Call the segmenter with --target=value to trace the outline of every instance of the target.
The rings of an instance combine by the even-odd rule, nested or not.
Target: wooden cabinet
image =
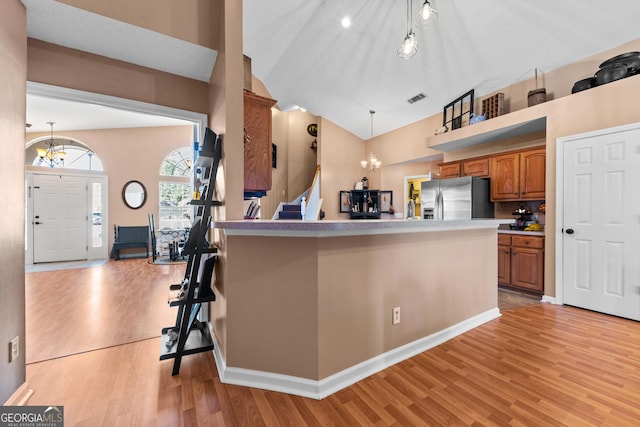
[[[538,236],[498,234],[498,284],[506,286],[543,294],[544,290],[544,237]]]
[[[509,153],[491,157],[490,161],[491,195],[492,201],[527,200],[543,200],[545,196],[545,173],[546,151],[544,147],[538,149]]]
[[[520,200],[541,200],[545,199],[545,191],[546,149],[543,148],[520,153]]]
[[[440,179],[444,179],[451,178],[460,177],[461,167],[460,162],[453,162],[451,163],[447,163],[439,164]]]
[[[474,159],[466,160],[461,162],[461,176],[489,177],[489,158],[480,158],[478,159]]]
[[[511,236],[504,234],[498,234],[498,283],[501,284],[507,285],[511,283],[511,275],[510,271],[511,259]]]
[[[271,108],[277,101],[260,96],[245,90],[244,95],[244,125],[245,129],[244,144],[244,191],[267,191],[271,189],[272,179],[272,117]]]

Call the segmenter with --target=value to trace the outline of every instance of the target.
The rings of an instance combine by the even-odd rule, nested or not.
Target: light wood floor
[[[155,266],[141,258],[110,261],[101,266],[30,273],[25,274],[26,326],[26,361],[30,363],[160,336],[161,328],[175,324],[175,310],[167,306],[168,284],[180,282],[184,275],[185,264]]]
[[[156,338],[27,365],[27,380],[35,393],[28,403],[32,405],[64,405],[66,426],[186,426],[190,425],[259,426],[354,426],[473,425],[546,426],[640,426],[640,323],[568,307],[536,304],[504,311],[503,316],[430,350],[364,380],[321,401],[261,390],[221,384],[210,352],[184,357],[179,376],[171,377],[172,361],[159,361],[160,341]]]

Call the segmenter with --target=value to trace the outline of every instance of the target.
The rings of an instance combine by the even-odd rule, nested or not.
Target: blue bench
[[[146,253],[147,258],[149,255],[149,226],[114,226],[114,242],[112,247],[111,256],[116,260],[120,260],[120,249],[144,248]]]

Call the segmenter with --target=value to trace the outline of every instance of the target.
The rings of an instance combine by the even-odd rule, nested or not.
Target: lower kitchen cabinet
[[[498,234],[498,284],[505,286],[522,290],[530,291],[541,294],[544,292],[544,236],[533,236],[502,234]]]

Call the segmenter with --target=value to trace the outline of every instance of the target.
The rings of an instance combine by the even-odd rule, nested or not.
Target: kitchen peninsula
[[[322,398],[363,378],[499,316],[497,305],[497,228],[507,220],[427,221],[393,220],[344,221],[216,221],[212,226],[221,245],[220,256],[226,271],[222,281],[223,306],[214,307],[214,333],[218,341],[215,352],[221,379],[225,382],[287,392],[314,398]],[[400,322],[392,325],[392,312],[398,306],[401,311]]]

